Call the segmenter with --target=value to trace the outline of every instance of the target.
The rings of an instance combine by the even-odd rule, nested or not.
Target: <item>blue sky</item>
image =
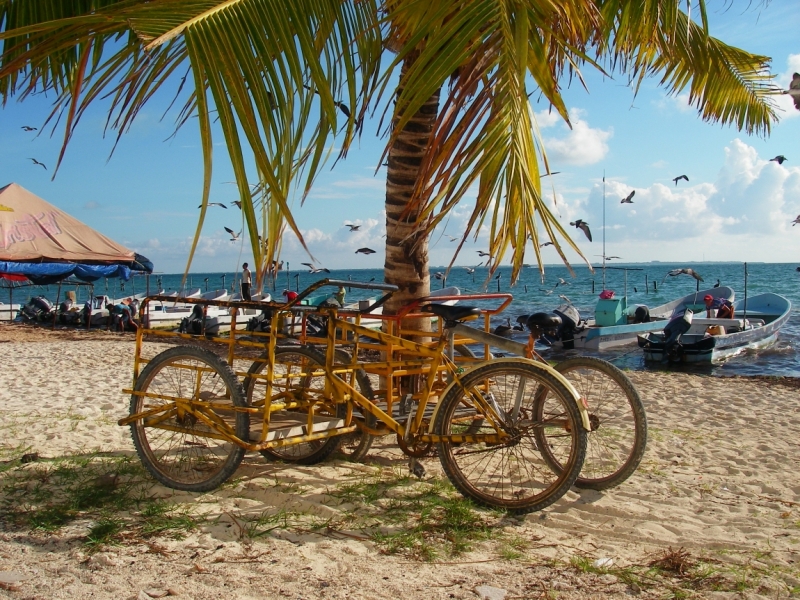
[[[623,75],[607,80],[588,67],[583,70],[589,92],[575,82],[565,95],[574,127],[571,131],[543,105],[534,105],[552,169],[561,173],[547,179],[544,191],[565,226],[577,217],[591,223],[593,243],[573,228],[580,249],[595,262],[602,253],[603,176],[605,172],[606,254],[622,257],[623,262],[727,260],[778,262],[800,261],[797,241],[800,231],[790,223],[800,212],[800,115],[787,95],[778,99],[781,118],[767,139],[749,136],[732,128],[703,122],[682,96],[670,97],[652,80],[647,80],[635,98]],[[51,99],[40,95],[0,108],[0,186],[14,181],[112,238],[151,258],[160,272],[170,273],[183,271],[197,220],[202,181],[202,161],[196,128],[190,122],[173,138],[174,112],[161,119],[171,94],[165,93],[142,112],[108,161],[115,133],[103,135],[106,116],[102,105],[84,116],[54,182],[50,178],[60,150],[62,131],[24,132],[22,125],[40,127],[49,113]],[[379,268],[383,266],[384,200],[384,170],[375,171],[383,147],[375,121],[366,125],[361,140],[344,161],[324,170],[302,208],[296,199],[296,219],[316,259],[327,268]],[[800,71],[800,45],[796,41],[800,18],[795,0],[773,0],[769,3],[709,1],[711,33],[733,45],[771,56],[778,84],[786,89],[793,71]],[[231,208],[210,207],[192,272],[232,271],[249,258],[248,244],[232,243],[223,228],[242,229],[240,212]],[[447,236],[461,235],[470,207],[466,201],[431,242],[431,266],[448,264],[456,246]],[[211,201],[230,203],[236,198],[221,137],[217,137]],[[297,266],[310,260],[290,234],[284,242],[282,258]],[[487,249],[483,231],[475,243],[467,243],[456,264],[473,265],[479,262],[477,251]],[[546,264],[560,261],[552,248],[542,250]],[[378,251],[370,257],[353,252],[364,245]],[[620,204],[619,200],[635,189],[634,204]],[[360,231],[351,233],[344,223],[361,224]],[[788,158],[783,165],[768,160],[782,154]],[[671,178],[684,174],[690,178],[675,185]],[[32,162],[31,157],[46,164],[48,171]],[[536,262],[531,250],[526,262]]]

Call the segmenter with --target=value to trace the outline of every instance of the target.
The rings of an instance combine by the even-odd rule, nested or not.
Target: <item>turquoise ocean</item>
[[[507,316],[514,323],[517,316],[541,311],[548,312],[565,302],[557,296],[563,294],[579,309],[582,317],[592,317],[599,293],[604,289],[613,290],[618,298],[627,292],[629,304],[642,304],[652,307],[696,291],[696,280],[686,274],[673,277],[665,275],[672,269],[690,267],[703,277],[700,289],[712,287],[717,281],[734,289],[737,301],[745,295],[745,265],[741,263],[653,263],[609,265],[606,271],[596,266],[593,273],[585,266],[574,266],[574,276],[565,266],[546,266],[544,280],[536,267],[525,268],[516,285],[510,286],[511,267],[501,267],[487,281],[487,270],[479,267],[471,274],[463,267],[454,267],[447,273],[445,267],[432,267],[432,289],[447,286],[457,286],[463,294],[501,291],[513,295],[513,301],[505,311],[495,317],[495,324],[504,323]],[[719,375],[759,375],[800,377],[800,275],[795,264],[747,263],[747,296],[770,291],[784,296],[792,302],[792,315],[780,333],[778,343],[770,348],[741,354],[715,366],[672,366],[668,368]],[[333,270],[329,273],[311,274],[306,270],[281,271],[276,280],[268,282],[264,289],[279,298],[285,289],[300,290],[324,277],[353,282],[383,282],[383,269],[361,270]],[[153,274],[147,278],[138,276],[123,284],[118,280],[101,280],[94,283],[93,292],[116,298],[161,288],[169,292],[181,289],[183,274]],[[190,273],[185,283],[185,289],[199,288],[203,291],[224,288],[238,290],[238,273]],[[595,354],[613,362],[621,368],[638,370],[664,367],[645,365],[640,350],[633,345]],[[13,296],[14,303],[23,303],[32,296],[43,295],[54,301],[58,292],[58,285],[14,288]],[[347,294],[346,302],[369,298],[374,292],[350,288]],[[77,289],[79,302],[83,302],[91,291],[89,287],[63,285],[62,291]],[[553,350],[543,349],[543,354],[556,360],[579,352],[571,351],[555,354]],[[9,289],[0,287],[0,302],[9,303]],[[446,280],[435,278],[434,273],[447,274]],[[568,283],[556,286],[561,278]]]

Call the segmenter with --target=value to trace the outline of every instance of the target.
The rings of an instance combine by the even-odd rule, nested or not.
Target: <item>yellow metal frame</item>
[[[254,349],[266,350],[266,366],[266,371],[256,374],[236,371],[236,376],[265,381],[263,406],[237,407],[197,399],[198,388],[191,399],[173,397],[134,390],[143,365],[153,359],[143,357],[144,337],[195,339],[199,336],[140,327],[137,332],[132,389],[123,390],[131,395],[171,401],[175,404],[149,409],[119,420],[119,425],[129,425],[143,418],[147,425],[229,441],[251,452],[322,439],[359,430],[372,434],[396,433],[405,439],[423,443],[436,443],[441,441],[498,444],[508,436],[499,428],[500,418],[480,394],[472,395],[476,405],[497,429],[495,434],[453,434],[444,438],[433,433],[432,428],[438,405],[425,428],[427,406],[461,383],[462,368],[447,357],[446,348],[449,341],[440,319],[435,331],[408,330],[401,327],[406,319],[431,318],[430,314],[417,311],[425,300],[418,301],[396,316],[382,316],[384,332],[361,326],[362,314],[356,311],[299,307],[286,304],[251,302],[232,303],[181,298],[182,303],[204,305],[204,313],[209,305],[226,306],[231,309],[231,330],[227,337],[200,336],[221,345],[227,345],[226,360],[233,369],[240,360],[254,360],[242,352]],[[295,339],[304,345],[324,345],[325,364],[314,367],[313,373],[302,371],[291,376],[298,378],[313,374],[325,374],[325,386],[310,397],[298,389],[301,398],[291,396],[291,392],[274,393],[275,353],[279,341],[292,337],[280,332],[238,332],[235,327],[238,311],[243,308],[272,309],[274,324],[280,321],[301,327]],[[267,441],[273,412],[291,409],[307,410],[306,434]],[[246,412],[254,416],[261,414],[261,433],[257,442],[240,440],[231,426],[214,409],[228,412]],[[401,383],[406,376],[417,376],[421,389],[408,392],[418,404],[413,418],[403,423],[392,417],[395,405],[403,396]],[[314,414],[343,403],[347,405],[344,427],[313,433]],[[364,397],[357,388],[355,373],[360,369],[386,382],[385,389],[375,390],[385,405],[385,411],[374,399]],[[511,294],[483,294],[474,296],[453,296],[452,299],[499,300],[499,307],[483,311],[485,331],[489,332],[491,316],[505,309],[512,300]],[[187,413],[211,429],[202,433],[163,422],[177,413]],[[309,336],[306,325],[309,314],[328,319],[328,329],[324,337]],[[354,405],[374,416],[383,427],[375,429],[353,420]],[[374,362],[357,361],[358,351],[367,349],[381,352],[381,360]],[[344,364],[336,360],[337,347],[351,350],[351,363]],[[154,296],[142,301],[142,314],[146,314],[147,303],[154,300],[175,301],[172,297]],[[418,339],[438,337],[435,341],[414,341],[400,336],[414,337]],[[466,344],[475,340],[458,338],[456,344]],[[436,297],[436,301],[446,300],[450,297]]]

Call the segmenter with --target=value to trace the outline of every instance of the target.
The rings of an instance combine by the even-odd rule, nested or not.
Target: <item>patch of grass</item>
[[[140,527],[140,533],[142,537],[150,537],[160,535],[167,535],[175,539],[182,539],[186,533],[198,527],[199,519],[190,513],[187,508],[174,504],[157,500],[145,505],[139,514],[143,522]]]
[[[121,519],[107,517],[99,520],[90,528],[85,544],[91,549],[98,549],[102,546],[113,543],[118,534],[124,529],[124,523]]]
[[[131,533],[125,535],[138,538],[164,534],[178,536],[197,526],[197,519],[189,514],[188,510],[152,498],[150,491],[154,483],[145,473],[139,461],[129,457],[108,456],[101,453],[45,459],[22,465],[17,462],[13,468],[0,472],[0,521],[9,529],[28,529],[46,533],[54,533],[77,519],[91,518],[96,522],[89,531],[86,542],[89,547],[96,548],[118,539],[123,529]],[[131,514],[136,510],[142,511],[137,515]]]

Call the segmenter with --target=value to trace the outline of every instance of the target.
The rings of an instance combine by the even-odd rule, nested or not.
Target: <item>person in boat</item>
[[[734,319],[734,308],[732,302],[724,298],[715,298],[709,294],[704,297],[704,301],[707,311],[707,318],[723,318]],[[715,311],[712,315],[712,310]]]
[[[346,291],[344,287],[340,286],[334,297],[341,307],[344,307],[344,304],[346,295]]]

